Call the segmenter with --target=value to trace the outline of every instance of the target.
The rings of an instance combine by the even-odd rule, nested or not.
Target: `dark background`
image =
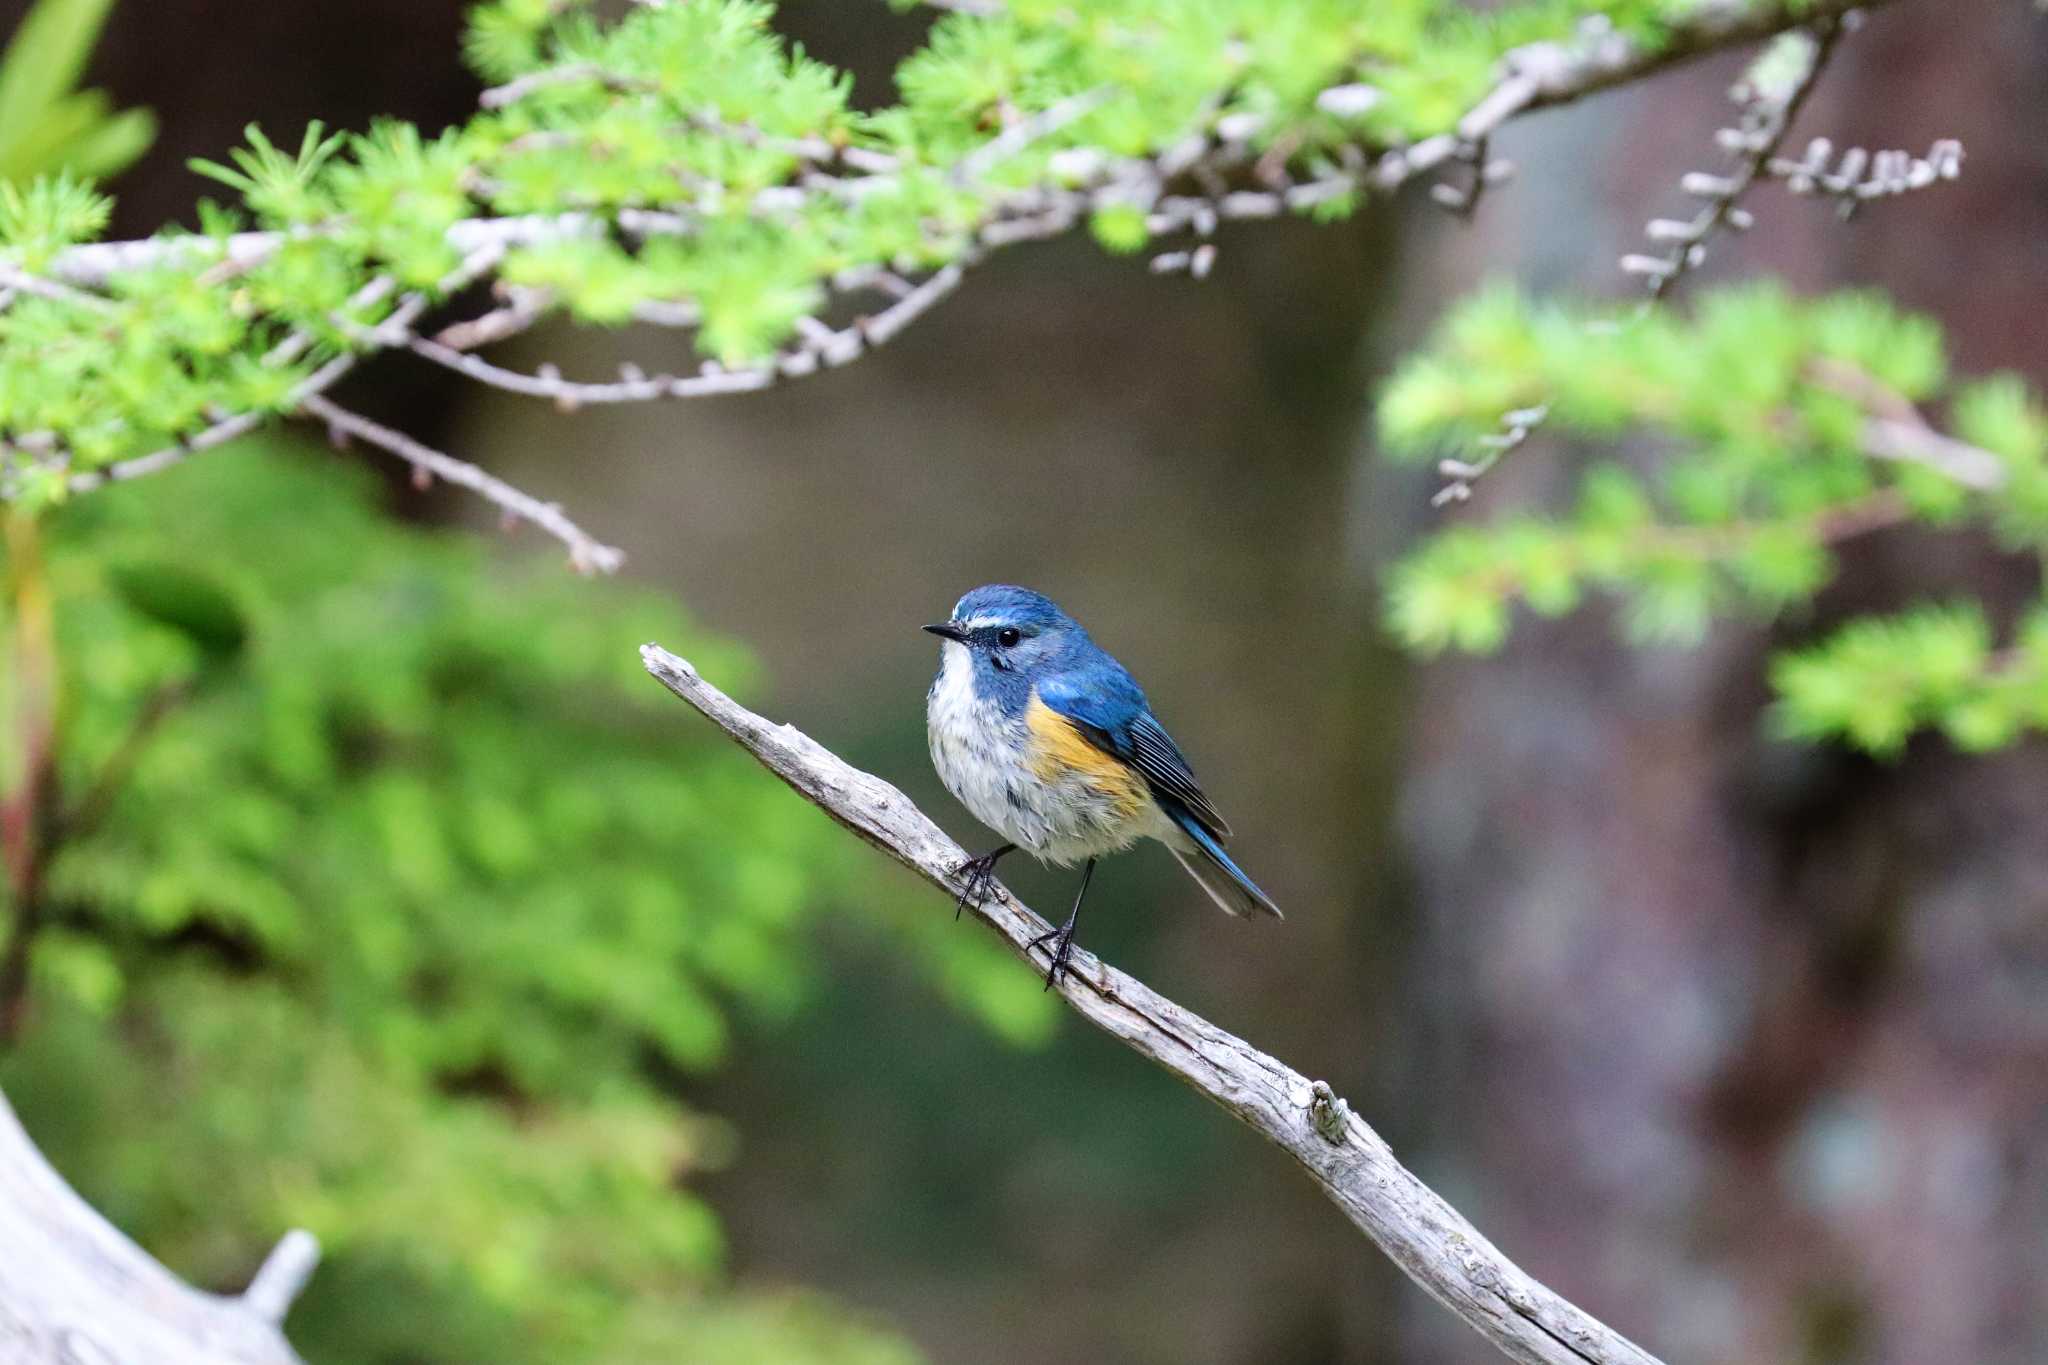
[[[1890,766],[1763,738],[1764,654],[1847,613],[1941,590],[2022,591],[2035,575],[1968,539],[1895,532],[1858,548],[1817,614],[1774,635],[1729,627],[1696,651],[1624,652],[1599,612],[1523,628],[1501,658],[1418,667],[1395,656],[1377,628],[1376,571],[1433,522],[1426,474],[1384,467],[1371,447],[1373,386],[1454,297],[1493,274],[1607,294],[1628,288],[1614,266],[1687,169],[1705,168],[1737,61],[1719,60],[1516,127],[1502,144],[1523,170],[1466,228],[1412,198],[1333,229],[1293,223],[1228,233],[1212,279],[1157,278],[1078,239],[1003,253],[928,320],[859,365],[764,396],[564,417],[391,358],[369,366],[344,397],[568,505],[654,583],[767,660],[774,694],[746,699],[904,785],[972,846],[988,840],[939,790],[923,753],[922,697],[935,651],[915,630],[979,581],[1013,579],[1056,595],[1139,674],[1237,828],[1242,859],[1291,915],[1281,926],[1224,922],[1155,850],[1106,865],[1094,890],[1086,944],[1345,1093],[1423,1175],[1538,1277],[1675,1361],[2035,1362],[2048,1357],[2048,746],[1967,760],[1930,741]],[[1272,1151],[1112,1045],[1067,1022],[1046,1051],[1006,1048],[852,934],[829,936],[826,995],[790,1024],[751,1036],[722,1078],[689,1098],[736,1121],[744,1153],[712,1186],[742,1280],[817,1283],[900,1324],[940,1362],[1428,1362],[1490,1359],[1487,1349],[1406,1283]],[[2020,4],[1918,2],[1881,11],[1847,45],[1798,132],[1912,149],[1954,135],[1969,149],[1963,180],[1838,224],[1824,207],[1760,192],[1756,232],[1718,248],[1703,280],[1776,272],[1800,290],[1872,283],[1946,323],[1962,367],[2048,374],[2048,23]],[[191,216],[190,155],[220,155],[252,118],[286,141],[309,116],[353,127],[382,112],[438,127],[466,116],[477,86],[457,61],[461,6],[424,0],[128,0],[114,20],[91,79],[164,121],[152,156],[119,181],[118,237]],[[868,3],[788,4],[780,22],[877,102],[924,22]],[[654,370],[679,339],[553,333],[521,341],[518,356],[590,372],[629,349]],[[1483,485],[1475,517],[1554,489],[1558,452],[1540,441]],[[485,521],[473,506],[392,486],[401,515]],[[1012,884],[1042,907],[1067,895],[1068,878],[1012,867]],[[875,862],[875,873],[943,915],[940,898]]]

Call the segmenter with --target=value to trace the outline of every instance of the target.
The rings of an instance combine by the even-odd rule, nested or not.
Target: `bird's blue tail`
[[[1245,917],[1260,913],[1283,919],[1277,906],[1224,852],[1218,840],[1190,814],[1168,807],[1167,814],[1189,838],[1193,846],[1185,850],[1173,848],[1174,856],[1220,907],[1234,916]]]

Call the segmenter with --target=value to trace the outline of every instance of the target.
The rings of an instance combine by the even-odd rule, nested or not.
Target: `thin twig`
[[[1438,470],[1448,482],[1432,496],[1431,505],[1437,507],[1470,500],[1474,483],[1508,454],[1521,446],[1549,416],[1549,405],[1545,403],[1508,412],[1501,419],[1501,430],[1481,437],[1482,455],[1472,462],[1447,457],[1439,461]]]
[[[1746,230],[1752,219],[1739,203],[1779,151],[1795,117],[1811,95],[1848,26],[1843,19],[1816,20],[1803,35],[1779,38],[1779,42],[1804,45],[1794,58],[1800,64],[1780,88],[1762,89],[1754,78],[1736,90],[1743,107],[1739,127],[1721,130],[1720,143],[1736,157],[1734,168],[1724,176],[1691,172],[1680,181],[1685,193],[1704,202],[1702,208],[1689,220],[1657,219],[1646,229],[1652,240],[1671,247],[1667,255],[1632,254],[1622,257],[1621,269],[1648,280],[1652,301],[1665,297],[1678,281],[1705,261],[1708,241],[1720,232]],[[1762,67],[1775,59],[1775,52],[1758,63]]]
[[[571,84],[596,84],[620,93],[637,93],[658,90],[658,86],[612,73],[593,63],[576,63],[545,68],[526,74],[504,84],[486,89],[479,97],[479,104],[486,109],[501,109],[544,89]]]
[[[1058,102],[1008,128],[957,161],[947,175],[948,182],[956,186],[971,184],[999,164],[1077,121],[1101,106],[1115,91],[1105,87],[1098,87]]]
[[[66,284],[56,279],[42,277],[22,270],[10,264],[0,262],[0,284],[6,288],[10,303],[14,295],[26,294],[104,314],[112,313],[114,306],[108,299]]]
[[[72,475],[66,480],[66,489],[73,494],[89,492],[111,483],[121,482],[160,472],[197,453],[214,448],[254,431],[268,420],[269,414],[250,412],[223,417],[198,433],[150,453],[112,464],[100,469]],[[308,379],[309,391],[317,392],[335,382],[353,366],[354,357],[338,357]]]
[[[552,291],[516,287],[509,290],[510,301],[491,311],[444,327],[433,339],[440,344],[456,351],[471,351],[522,333],[534,326],[553,304]]]
[[[965,270],[958,262],[943,268],[872,317],[859,319],[843,329],[823,329],[761,365],[729,370],[711,367],[695,375],[629,375],[615,381],[579,381],[566,379],[550,369],[530,374],[500,366],[435,340],[416,336],[404,343],[416,355],[487,385],[526,396],[548,399],[564,409],[657,400],[710,397],[760,390],[786,378],[800,377],[849,364],[872,348],[886,343],[958,287]]]
[[[1863,204],[1879,198],[1899,196],[1959,178],[1964,154],[1963,144],[1957,139],[1937,139],[1923,157],[1898,148],[1873,152],[1853,145],[1838,154],[1830,138],[1813,138],[1803,159],[1772,158],[1765,166],[1765,173],[1782,182],[1787,191],[1796,195],[1822,195],[1835,199],[1844,218],[1852,216]]]
[[[302,401],[301,410],[327,423],[331,429],[363,439],[437,478],[477,492],[512,517],[532,523],[567,546],[573,566],[582,572],[613,573],[624,561],[623,551],[595,540],[566,516],[558,504],[541,501],[469,463],[439,452],[403,433],[377,423],[341,407],[317,394]]]
[[[1489,138],[1482,137],[1471,141],[1461,139],[1454,158],[1470,166],[1469,176],[1463,186],[1441,181],[1431,187],[1430,200],[1454,216],[1468,221],[1474,217],[1487,189],[1512,177],[1514,165],[1504,159],[1491,157]]]
[[[1905,422],[1878,416],[1867,421],[1864,432],[1864,452],[1875,459],[1923,465],[1968,488],[1978,491],[1994,491],[2004,486],[2008,477],[2005,463],[1993,453],[1937,431],[1922,421]]]

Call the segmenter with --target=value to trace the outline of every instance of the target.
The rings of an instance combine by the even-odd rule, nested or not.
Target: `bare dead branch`
[[[7,1233],[0,1237],[0,1359],[15,1362],[146,1362],[150,1365],[302,1365],[277,1325],[318,1258],[318,1245],[307,1232],[288,1233],[243,1297],[219,1297],[185,1285],[87,1205],[41,1157],[4,1098],[0,1098],[0,1208],[7,1209]]]
[[[1510,1358],[1533,1365],[1657,1365],[1648,1353],[1528,1276],[1399,1162],[1385,1142],[1322,1082],[1315,1082],[1081,950],[1058,991],[1083,1018],[1193,1087],[1291,1156],[1337,1206],[1414,1280]],[[641,653],[651,675],[727,733],[807,800],[954,899],[962,890],[959,871],[967,855],[894,786],[851,766],[791,726],[774,724],[732,701],[678,657],[651,643]],[[1047,926],[999,885],[976,911],[1018,953]]]
[[[265,1259],[241,1296],[241,1302],[248,1312],[260,1320],[275,1325],[281,1324],[290,1306],[300,1294],[319,1262],[321,1249],[317,1239],[304,1229],[292,1229],[282,1237]]]

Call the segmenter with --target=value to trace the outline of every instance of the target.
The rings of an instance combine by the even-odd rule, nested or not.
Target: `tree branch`
[[[1830,19],[1814,22],[1804,34],[1778,40],[1793,47],[1790,71],[1775,71],[1776,47],[1756,63],[1735,94],[1742,107],[1737,127],[1722,129],[1718,140],[1736,158],[1733,170],[1724,177],[1695,172],[1682,178],[1684,192],[1702,200],[1705,206],[1690,220],[1655,219],[1647,227],[1653,240],[1672,246],[1666,257],[1630,254],[1621,260],[1623,270],[1647,278],[1652,299],[1662,299],[1678,281],[1704,261],[1707,241],[1720,231],[1744,231],[1752,221],[1739,202],[1774,159],[1848,28],[1842,20]]]
[[[215,1296],[188,1287],[111,1225],[76,1194],[38,1152],[4,1098],[0,1096],[0,1207],[7,1211],[6,1235],[0,1235],[0,1362],[41,1365],[45,1362],[118,1362],[153,1365],[301,1365],[276,1325],[318,1258],[318,1243],[302,1230],[286,1235],[242,1298]]]
[[[1533,1365],[1658,1365],[1652,1356],[1525,1274],[1397,1160],[1385,1142],[1322,1083],[1313,1081],[1079,949],[1058,990],[1082,1017],[1192,1086],[1294,1158],[1334,1203],[1415,1281],[1513,1360]],[[791,726],[770,724],[704,681],[687,662],[651,643],[640,651],[648,671],[824,812],[952,897],[963,890],[956,872],[967,854],[899,791],[874,775],[855,769]],[[1020,954],[1047,925],[998,885],[976,912]]]
[[[1458,149],[1484,140],[1512,119],[1536,110],[1558,106],[1653,75],[1681,62],[1839,16],[1850,10],[1875,8],[1892,0],[1702,0],[1687,18],[1671,25],[1664,45],[1646,49],[1611,31],[1590,30],[1575,41],[1535,43],[1512,51],[1503,59],[1497,83],[1459,123],[1456,130],[1388,153],[1376,162],[1367,187],[1388,190],[1457,156]],[[102,288],[117,275],[172,263],[190,254],[213,249],[211,238],[164,238],[78,245],[56,255],[44,278],[86,289]],[[449,228],[449,244],[465,256],[487,247],[509,248],[605,232],[601,218],[585,213],[468,219]],[[285,232],[241,232],[228,238],[223,261],[244,270],[273,254],[288,238]],[[652,230],[659,216],[643,214],[620,224],[630,231]]]
[[[484,383],[551,400],[562,406],[741,393],[849,362],[887,339],[951,292],[963,273],[998,247],[1059,235],[1103,208],[1140,208],[1151,236],[1208,235],[1223,221],[1264,219],[1367,193],[1385,193],[1461,159],[1473,164],[1473,186],[1448,195],[1465,214],[1496,167],[1486,157],[1490,136],[1511,119],[1643,78],[1693,57],[1807,25],[1829,34],[1844,13],[1879,0],[1699,0],[1687,17],[1669,27],[1657,47],[1645,47],[1593,20],[1568,41],[1530,44],[1503,57],[1495,84],[1451,130],[1406,146],[1342,146],[1332,160],[1297,174],[1288,165],[1287,141],[1263,150],[1254,145],[1260,119],[1245,113],[1199,118],[1184,137],[1148,155],[1116,157],[1098,148],[1070,148],[1055,155],[1056,173],[1043,183],[992,196],[983,219],[944,264],[874,317],[835,331],[816,315],[798,320],[797,338],[764,364],[731,372],[709,362],[696,374],[649,377],[630,367],[616,383],[567,381],[551,369],[529,376],[468,355],[469,348],[522,331],[538,321],[548,303],[535,293],[428,340],[412,333],[417,297],[377,327],[356,330],[354,354],[340,356],[310,379],[286,410],[312,411],[319,393],[359,358],[398,347]],[[92,305],[117,275],[187,261],[210,277],[244,272],[278,250],[293,234],[247,231],[220,240],[193,236],[86,245],[59,252],[38,282],[0,256],[0,292],[40,289]],[[446,294],[486,272],[511,247],[619,232],[638,239],[697,232],[703,222],[696,205],[465,219],[448,228],[448,241],[469,264]],[[815,195],[855,200],[893,182],[901,168],[856,157],[849,150],[839,157],[851,174],[821,174],[812,168],[755,194],[752,211],[783,215]],[[167,448],[68,479],[71,492],[156,471],[260,425],[265,414],[209,413],[213,425]],[[1023,120],[958,160],[949,179],[969,179],[1091,109],[1101,93],[1089,92]],[[603,72],[573,65],[492,91],[487,102],[508,102],[545,83],[610,78]],[[1323,92],[1318,107],[1355,110],[1377,94],[1354,80]],[[687,324],[696,318],[690,299],[649,302],[655,320]],[[1214,255],[1207,246],[1186,256],[1193,273],[1202,274]],[[719,134],[745,140],[756,130],[721,126]],[[317,223],[293,231],[306,235],[331,230]],[[412,460],[412,453],[382,439],[378,443]]]

